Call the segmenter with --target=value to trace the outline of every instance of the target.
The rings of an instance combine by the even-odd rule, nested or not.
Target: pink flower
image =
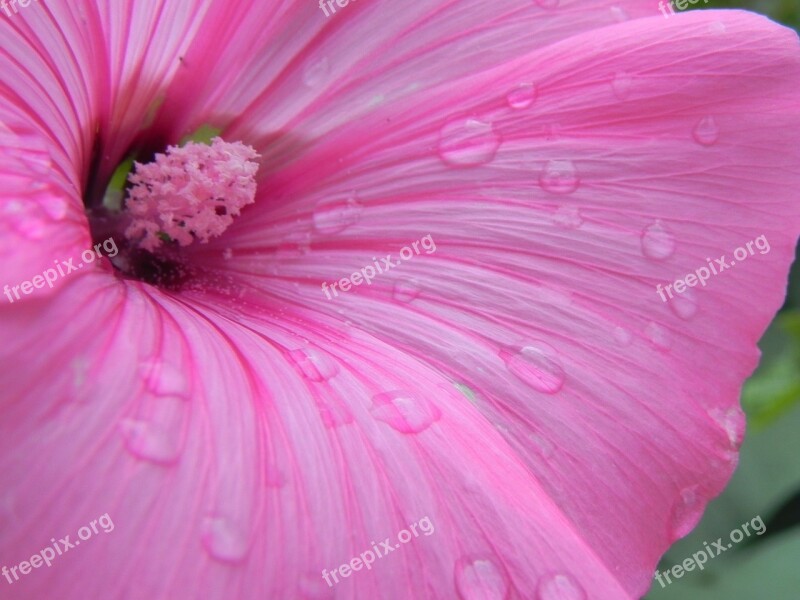
[[[2,55],[0,121],[0,213],[3,299],[0,392],[0,545],[0,597],[219,599],[310,598],[616,599],[641,597],[665,548],[694,527],[708,500],[720,492],[735,466],[744,426],[737,395],[759,359],[756,342],[781,303],[799,226],[800,57],[796,35],[759,16],[737,11],[701,11],[664,19],[654,1],[360,0],[327,16],[309,0],[119,0],[34,2],[0,24]],[[250,145],[260,155],[254,204],[224,196],[242,212],[221,230],[204,218],[189,234],[209,243],[142,245],[124,236],[132,215],[115,212],[106,187],[117,169],[131,154],[143,165],[204,125],[218,130],[226,143]],[[740,249],[748,256],[699,285],[685,277]],[[401,532],[427,518],[433,530],[390,548]],[[436,251],[397,257],[429,235]],[[165,214],[166,192],[147,201],[156,220]],[[364,552],[383,547],[386,554],[364,568]],[[669,284],[675,297],[662,302],[656,287]],[[394,265],[365,281],[386,256]],[[329,300],[320,288],[326,281],[340,292]],[[770,250],[750,244],[763,235]]]

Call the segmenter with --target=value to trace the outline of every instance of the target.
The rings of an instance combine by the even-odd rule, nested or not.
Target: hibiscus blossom
[[[575,0],[358,0],[326,16],[313,0],[134,0],[51,2],[39,0],[0,23],[3,62],[0,113],[0,234],[3,344],[0,383],[0,557],[2,598],[314,599],[318,598],[611,599],[640,597],[649,586],[658,559],[673,541],[689,532],[732,473],[745,426],[737,395],[759,359],[756,342],[781,303],[800,223],[796,192],[800,177],[800,51],[796,34],[759,16],[737,11],[701,11],[664,19],[654,1]],[[763,236],[770,245],[711,278],[662,302],[658,290]],[[199,131],[214,131],[214,146],[186,141]],[[366,550],[385,553],[365,568]],[[402,541],[412,523],[425,533]]]

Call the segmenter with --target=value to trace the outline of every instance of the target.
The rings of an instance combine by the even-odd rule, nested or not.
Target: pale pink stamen
[[[160,248],[166,238],[173,240],[182,246],[187,246],[197,239],[203,243],[223,233],[232,223],[243,207],[254,202],[256,187],[255,175],[258,169],[256,160],[259,156],[253,148],[240,142],[229,143],[216,136],[209,145],[191,142],[182,147],[170,146],[165,154],[157,154],[154,162],[146,164],[135,163],[135,172],[128,177],[132,185],[125,205],[133,219],[124,234],[144,249],[152,252]]]

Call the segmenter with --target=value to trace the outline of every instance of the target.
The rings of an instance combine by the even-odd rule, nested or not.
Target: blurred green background
[[[789,282],[789,293],[785,304],[759,344],[763,354],[759,367],[743,388],[742,401],[748,420],[748,432],[741,450],[739,466],[729,485],[721,495],[710,503],[702,520],[694,531],[671,548],[658,565],[662,573],[677,565],[722,537],[725,545],[730,541],[729,534],[760,515],[767,530],[761,535],[751,535],[719,556],[709,559],[702,570],[695,569],[668,583],[662,574],[663,587],[656,579],[645,600],[800,600],[800,246]],[[738,7],[761,13],[796,30],[800,29],[800,0],[709,0],[706,8]]]

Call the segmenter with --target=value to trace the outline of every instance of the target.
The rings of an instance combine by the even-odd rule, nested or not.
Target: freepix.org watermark
[[[717,259],[706,258],[708,267],[703,266],[688,274],[682,279],[678,279],[673,282],[664,286],[657,284],[656,291],[664,302],[668,301],[664,291],[672,300],[674,291],[679,294],[684,293],[688,287],[693,287],[700,283],[704,288],[712,275],[718,275],[742,261],[755,254],[754,247],[763,255],[770,251],[770,246],[765,234],[746,243],[744,247],[738,247],[734,252],[734,260],[728,261],[725,255]]]
[[[78,539],[71,542],[69,534],[57,542],[55,538],[51,538],[52,546],[47,546],[29,559],[11,567],[3,566],[0,571],[10,585],[19,580],[20,576],[18,572],[23,576],[28,574],[34,569],[40,568],[44,564],[48,567],[52,566],[53,561],[59,556],[80,545],[81,541],[87,541],[94,535],[99,533],[98,524],[106,534],[113,531],[115,526],[108,513],[106,513],[93,521],[87,526],[81,527],[77,533]]]
[[[730,542],[726,544],[721,537],[710,545],[704,541],[704,549],[694,553],[691,557],[687,558],[679,565],[675,565],[670,569],[663,572],[656,570],[655,576],[662,588],[672,582],[670,575],[677,579],[681,578],[684,574],[697,568],[702,571],[706,562],[711,558],[718,556],[751,535],[750,527],[759,536],[766,532],[766,528],[760,515],[753,518],[750,522],[746,522],[729,534]],[[663,580],[666,579],[666,585]]]
[[[15,16],[19,11],[17,5],[21,8],[25,8],[29,6],[33,1],[39,1],[37,0],[0,0],[0,8],[8,17],[12,17],[12,9]]]
[[[88,249],[82,252],[81,257],[82,263],[75,265],[73,257],[65,261],[54,260],[55,268],[46,269],[42,274],[34,276],[31,281],[23,281],[20,285],[13,286],[5,285],[3,291],[10,303],[21,299],[20,292],[25,295],[31,294],[33,290],[43,288],[46,283],[50,289],[60,277],[67,277],[71,272],[80,270],[84,265],[93,263],[95,259],[102,258],[101,247],[109,258],[115,257],[118,253],[118,248],[113,238],[109,238],[104,241],[95,245],[93,249]]]
[[[330,293],[331,290],[334,296],[338,297],[337,285],[343,293],[349,291],[352,286],[358,286],[365,282],[369,285],[378,274],[383,274],[415,256],[420,254],[420,246],[429,254],[436,252],[436,245],[431,235],[428,235],[401,249],[399,253],[400,261],[394,262],[390,253],[379,262],[377,258],[373,256],[374,266],[367,266],[336,282],[330,283],[330,292],[328,282],[323,282],[322,290],[330,301],[333,297]]]
[[[429,517],[425,516],[416,523],[409,525],[407,529],[401,530],[397,535],[398,543],[392,544],[392,538],[388,537],[379,545],[371,541],[372,548],[365,551],[356,557],[329,572],[323,568],[322,576],[330,588],[339,581],[339,576],[346,578],[356,571],[360,570],[365,567],[368,571],[377,558],[382,558],[399,548],[402,544],[406,544],[414,538],[419,537],[420,533],[417,528],[426,536],[434,534],[434,527]]]

